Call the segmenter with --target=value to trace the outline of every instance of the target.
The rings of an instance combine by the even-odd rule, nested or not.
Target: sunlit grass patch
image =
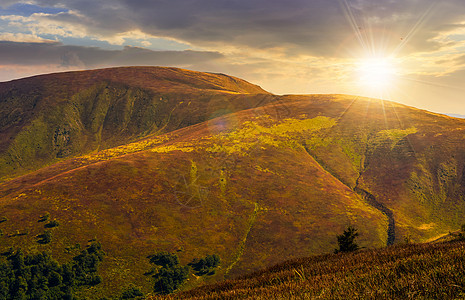
[[[233,280],[228,280],[163,298],[153,297],[149,299],[253,299],[286,299],[290,298],[305,299],[453,299],[462,298],[465,294],[465,241],[433,244],[410,244],[393,246],[382,249],[361,251],[347,254],[327,255],[321,255],[284,262],[273,267]]]

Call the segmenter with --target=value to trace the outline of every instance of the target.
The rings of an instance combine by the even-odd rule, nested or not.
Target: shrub
[[[21,231],[17,231],[16,236],[24,236],[29,234],[29,230],[27,230],[20,232]]]
[[[121,299],[144,299],[144,295],[140,289],[140,288],[137,287],[132,285],[130,286],[122,292]]]
[[[153,274],[154,284],[154,292],[158,294],[168,294],[173,292],[178,289],[181,284],[188,278],[189,272],[189,266],[182,266],[179,264],[179,260],[176,254],[171,254],[167,252],[160,252],[156,254],[148,256],[150,263],[157,265],[159,268],[154,268],[146,274]]]
[[[150,255],[148,258],[150,259],[150,263],[163,267],[167,268],[175,266],[179,264],[179,260],[176,254],[171,254],[167,252],[160,252],[154,255]]]
[[[100,283],[102,279],[96,273],[99,265],[103,258],[105,254],[101,249],[101,244],[97,242],[92,242],[92,244],[88,246],[88,248],[84,250],[78,255],[73,258],[73,263],[72,270],[74,274],[74,280],[80,285],[88,285],[92,286]]]
[[[220,262],[220,259],[218,255],[214,254],[212,255],[208,255],[204,258],[198,259],[194,259],[191,263],[187,264],[192,267],[195,272],[196,275],[201,276],[208,274],[209,275],[213,275],[215,272],[215,268],[219,266]]]
[[[44,225],[45,228],[50,228],[57,227],[59,226],[59,222],[57,220],[53,220]]]
[[[39,222],[44,222],[48,220],[50,216],[50,215],[47,211],[47,213],[41,216],[40,217],[38,221]]]
[[[74,290],[79,287],[85,285],[94,285],[100,282],[101,278],[96,273],[96,268],[84,268],[80,265],[81,261],[75,257],[73,261],[60,265],[57,261],[53,260],[50,254],[46,252],[38,253],[31,255],[26,255],[20,250],[15,252],[11,250],[6,260],[0,262],[0,299],[76,299],[73,295]],[[90,247],[84,251],[78,256],[85,256],[90,255],[88,250]],[[78,267],[85,272],[82,274],[78,274],[74,272]],[[88,281],[77,280],[81,276],[88,278]]]
[[[43,244],[47,244],[51,242],[52,233],[48,230],[45,230],[43,234],[39,235],[38,234],[39,241],[38,239],[38,243]]]
[[[158,273],[154,277],[154,291],[158,294],[169,294],[177,290],[180,285],[188,278],[189,270],[189,266],[181,266],[177,265],[172,267],[164,267],[160,269]]]

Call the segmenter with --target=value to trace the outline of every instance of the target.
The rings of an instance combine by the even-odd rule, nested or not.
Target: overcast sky
[[[0,82],[37,74],[70,70],[91,69],[110,66],[149,65],[174,66],[202,71],[219,72],[241,77],[277,94],[306,93],[342,93],[380,97],[436,112],[465,114],[465,0],[138,0],[40,0],[20,1],[0,0]],[[389,84],[373,87],[360,71],[367,59],[389,61]]]

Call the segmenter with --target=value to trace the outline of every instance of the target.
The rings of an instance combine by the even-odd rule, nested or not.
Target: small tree
[[[337,236],[338,243],[339,247],[339,249],[335,249],[334,253],[345,252],[350,252],[355,251],[359,249],[359,246],[355,243],[355,239],[359,234],[357,233],[357,229],[351,226],[350,226],[345,230],[344,230],[343,234]]]

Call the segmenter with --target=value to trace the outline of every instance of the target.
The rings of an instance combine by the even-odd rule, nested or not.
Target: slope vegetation
[[[465,272],[463,250],[465,242],[459,242],[435,244],[400,245],[387,248],[340,255],[321,255],[284,262],[267,269],[233,280],[224,281],[213,285],[209,285],[172,296],[162,297],[149,297],[149,299],[195,299],[199,300],[214,299],[366,299],[458,299],[464,296],[463,289],[465,282],[464,278]]]
[[[173,68],[145,67],[130,67],[78,72],[70,72],[38,76],[4,83],[0,83],[0,180],[10,178],[69,157],[80,155],[124,144],[151,134],[160,134],[204,121],[216,116],[269,102],[267,91],[240,79],[220,74],[203,73]],[[248,97],[252,94],[262,94],[262,97]]]
[[[72,157],[53,164],[53,157],[45,157],[41,164],[52,164],[29,173],[0,183],[0,218],[7,220],[0,223],[2,233],[0,251],[6,251],[11,247],[21,247],[30,252],[49,250],[61,261],[69,260],[89,241],[98,240],[107,255],[101,266],[102,283],[82,293],[94,298],[117,294],[130,283],[137,283],[146,293],[152,289],[151,277],[144,275],[151,267],[147,256],[160,251],[176,252],[183,264],[207,254],[218,254],[222,263],[214,276],[191,277],[183,288],[187,289],[223,278],[239,276],[288,259],[329,252],[336,248],[336,238],[349,224],[359,229],[361,247],[374,248],[397,243],[407,238],[413,241],[425,241],[459,228],[465,216],[464,195],[465,121],[431,113],[391,102],[340,95],[274,96],[245,83],[233,91],[233,79],[228,79],[221,90],[211,76],[222,79],[224,75],[205,75],[207,79],[195,81],[183,70],[185,78],[165,81],[163,74],[159,75],[167,91],[187,82],[194,82],[184,96],[192,103],[182,111],[178,106],[180,98],[169,98],[168,105],[176,108],[165,129],[142,130],[143,126],[122,122],[123,116],[110,124],[114,127],[134,128],[133,133],[126,135],[100,124],[98,144],[88,135],[77,139],[83,145],[94,144],[69,153]],[[37,221],[46,213],[61,225],[53,229],[50,243],[38,243],[37,236],[44,234],[44,224]],[[95,91],[86,90],[72,94],[86,103],[82,110],[105,103],[118,103],[113,96],[101,100],[96,96],[81,96]],[[143,69],[116,70],[145,78]],[[35,151],[26,162],[38,169]],[[31,130],[29,139],[45,140],[35,130]],[[159,71],[179,73],[178,69],[149,69]],[[113,143],[121,146],[89,152],[99,147],[111,147]],[[114,115],[125,110],[116,104]],[[112,73],[111,69],[88,74]],[[193,117],[198,119],[183,123],[184,118]],[[83,120],[87,113],[82,113],[75,120]],[[108,109],[103,120],[112,118]],[[150,91],[154,87],[147,86],[139,91]],[[64,107],[80,107],[71,105],[66,99]],[[23,132],[14,137],[15,144]]]

